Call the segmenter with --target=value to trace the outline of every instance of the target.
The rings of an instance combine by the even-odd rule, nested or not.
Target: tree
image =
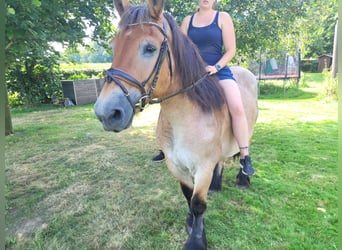
[[[7,72],[7,77],[12,80],[6,83],[12,92],[20,93],[20,101],[28,105],[39,103],[51,103],[53,97],[58,97],[62,95],[59,83],[57,72],[57,57],[53,54],[46,53],[39,50],[31,53],[27,54],[25,58],[19,58],[20,62],[9,65]],[[41,55],[38,53],[44,53]]]
[[[8,69],[14,65],[24,65],[26,61],[39,62],[44,58],[51,58],[53,61],[53,55],[59,55],[52,46],[52,42],[59,42],[67,46],[75,46],[78,44],[84,44],[83,39],[88,36],[85,30],[90,27],[94,30],[91,40],[103,42],[108,40],[113,34],[114,28],[111,24],[111,18],[113,14],[112,0],[101,1],[89,0],[78,1],[74,0],[65,1],[63,0],[51,0],[47,1],[37,0],[29,0],[25,1],[17,0],[5,0],[7,9],[6,22],[5,44],[6,68]]]
[[[13,69],[17,70],[24,69],[28,72],[33,71],[38,67],[45,66],[38,64],[45,58],[50,58],[54,60],[52,55],[58,54],[51,45],[51,42],[59,42],[65,45],[72,46],[83,43],[83,40],[87,35],[85,31],[88,26],[93,27],[94,31],[92,38],[94,40],[107,41],[113,32],[110,19],[112,16],[112,0],[99,1],[91,0],[85,0],[81,1],[71,0],[66,1],[62,0],[28,0],[24,1],[18,0],[5,0],[6,11],[5,50],[5,58],[6,80],[9,90],[19,88],[22,82],[10,74],[9,70]],[[41,85],[45,82],[30,82],[26,79],[28,87],[28,91],[34,87],[33,84]],[[8,124],[11,124],[9,109],[5,111]],[[50,67],[46,72],[53,71]],[[31,95],[25,93],[26,97]],[[50,63],[52,68],[54,63]],[[37,79],[32,80],[37,81]]]
[[[6,0],[7,9],[6,22],[6,64],[16,63],[17,58],[23,58],[28,54],[32,52],[41,51],[52,53],[56,53],[51,45],[51,42],[59,42],[65,45],[72,46],[83,43],[83,39],[87,37],[86,30],[89,27],[93,27],[94,31],[92,39],[95,40],[105,41],[109,39],[112,30],[110,18],[113,16],[112,0],[103,1],[87,0],[81,1],[71,0],[67,1],[61,0],[51,0],[47,1],[35,0],[26,1],[16,0]]]
[[[79,62],[92,63],[98,63],[111,62],[113,58],[112,55],[112,51],[111,49],[107,49],[102,46],[97,42],[91,42],[88,46],[84,47],[85,46],[80,46],[77,48],[69,48],[65,50],[62,54],[63,56],[63,60],[67,61],[68,62],[76,62],[81,63]]]
[[[233,20],[236,32],[236,36],[238,53],[236,54],[247,56],[245,55],[253,56],[261,48],[276,48],[283,49],[281,44],[279,42],[284,34],[288,33],[295,19],[303,15],[304,15],[304,6],[302,0],[287,1],[279,0],[257,0],[253,1],[245,0],[221,0],[217,6],[218,10],[229,12]],[[189,0],[186,1],[177,0],[167,3],[166,8],[175,16],[177,21],[181,22],[184,16],[191,14],[196,10],[197,3]]]
[[[305,56],[315,56],[332,51],[334,25],[335,23],[334,18],[337,12],[336,7],[337,7],[336,0],[329,1],[309,0],[293,0],[289,1],[277,0],[257,0],[253,1],[245,0],[222,0],[218,2],[217,9],[229,12],[233,20],[236,32],[237,48],[237,57],[256,57],[259,49],[275,51],[296,51],[299,47]],[[192,14],[196,9],[197,3],[190,0],[174,0],[166,3],[166,9],[172,13],[180,23],[186,15]]]
[[[5,130],[5,134],[6,136],[12,134],[13,134],[13,128],[11,119],[9,106],[8,99],[8,95],[6,85],[4,86],[5,92],[5,96],[4,94],[5,100]]]
[[[299,41],[304,57],[317,57],[323,54],[333,53],[333,47],[335,24],[335,18],[337,14],[337,4],[336,0],[326,1],[309,0],[305,1],[304,10],[305,10],[304,15],[296,19],[296,21],[293,25],[291,31],[292,34],[295,34]]]

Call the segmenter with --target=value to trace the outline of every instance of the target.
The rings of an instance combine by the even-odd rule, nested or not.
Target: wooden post
[[[335,30],[334,37],[333,54],[331,70],[331,76],[332,78],[336,78],[337,73],[338,69],[338,44],[337,46],[338,40],[338,17],[336,17]]]

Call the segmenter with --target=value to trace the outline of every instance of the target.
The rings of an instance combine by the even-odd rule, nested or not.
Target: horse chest
[[[163,150],[167,155],[169,162],[181,172],[185,175],[189,174],[194,177],[199,168],[203,167],[203,162],[207,162],[208,153],[212,150],[216,152],[220,152],[221,143],[218,142],[221,129],[221,123],[214,114],[204,114],[198,110],[193,108],[191,105],[187,106],[185,102],[180,102],[183,104],[183,108],[162,109],[157,131],[158,137]],[[214,162],[210,165],[215,165],[219,157],[215,156]]]
[[[182,147],[182,145],[178,146],[177,146],[172,149],[170,155],[170,159],[173,165],[180,169],[184,172],[189,172],[193,177],[195,174],[197,169],[198,163],[196,158],[197,158],[188,148]]]
[[[205,156],[208,151],[208,148],[212,148],[216,146],[213,141],[211,135],[208,136],[208,132],[206,135],[198,132],[194,133],[185,133],[173,134],[172,147],[169,148],[169,156],[172,162],[177,168],[189,173],[193,176],[196,174],[197,170],[201,165],[203,161],[202,157]],[[196,131],[194,128],[193,131]]]

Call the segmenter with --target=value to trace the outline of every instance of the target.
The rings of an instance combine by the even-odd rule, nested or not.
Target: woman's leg
[[[242,166],[244,172],[248,175],[254,175],[254,169],[253,169],[249,155],[249,136],[247,120],[242,102],[240,91],[237,84],[234,80],[228,79],[220,80],[220,83],[224,91],[225,95],[228,105],[230,114],[232,118],[232,123],[233,133],[237,141],[240,148],[240,162]]]

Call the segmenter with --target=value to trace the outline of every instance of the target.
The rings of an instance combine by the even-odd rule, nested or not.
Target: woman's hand
[[[208,75],[212,75],[218,72],[218,71],[215,66],[209,65],[207,66],[206,67],[206,71],[210,74]]]

